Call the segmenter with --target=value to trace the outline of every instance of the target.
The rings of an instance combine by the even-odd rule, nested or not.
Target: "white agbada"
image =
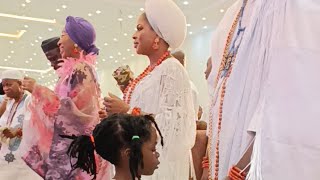
[[[164,138],[164,147],[158,145],[157,149],[160,154],[160,166],[151,177],[143,177],[143,179],[171,180],[184,179],[188,179],[189,171],[189,150],[193,147],[195,139],[195,129],[196,129],[191,90],[187,73],[182,65],[175,58],[169,58],[157,67],[147,76],[137,84],[132,94],[130,106],[133,107],[139,107],[144,112],[155,114],[155,119],[161,131]]]
[[[267,1],[259,0],[253,1],[249,0],[247,6],[250,10],[244,13],[244,18],[246,13],[250,15],[250,20],[246,25],[246,29],[233,68],[231,75],[228,81],[223,109],[223,115],[220,148],[220,166],[225,164],[219,172],[221,180],[227,175],[227,170],[238,161],[252,136],[249,131],[257,131],[257,138],[255,142],[250,180],[278,180],[286,179],[295,180],[306,179],[314,180],[319,179],[320,175],[318,168],[320,164],[320,143],[318,130],[320,113],[318,109],[320,98],[319,94],[320,88],[318,81],[320,62],[316,60],[320,53],[319,42],[320,27],[316,20],[320,18],[320,3],[312,1],[286,0],[282,1],[274,0]],[[224,27],[230,27],[241,4],[240,0],[232,7],[234,11],[227,12],[226,17],[223,21]],[[218,52],[222,58],[223,48],[215,48],[213,55]],[[216,65],[220,65],[220,60],[215,59],[214,69],[217,75],[217,69]],[[214,41],[217,47],[223,46],[225,41]],[[225,38],[227,33],[225,30],[225,34],[219,34]],[[214,115],[213,127],[216,127]]]
[[[16,138],[10,139],[4,138],[1,130],[0,134],[1,138],[0,163],[0,179],[3,180],[7,179],[14,180],[22,180],[20,179],[29,180],[33,180],[42,179],[38,175],[29,168],[21,158],[28,144],[25,144],[24,137],[20,138]],[[7,102],[6,110],[0,119],[0,125],[1,129],[8,127],[15,128],[22,128],[23,134],[28,130],[26,123],[30,118],[30,113],[27,107],[31,98],[30,94],[26,92],[25,93],[22,100],[19,104],[15,113],[14,112],[15,108],[13,107],[14,101],[13,99]],[[8,124],[8,123],[13,114],[12,122]]]

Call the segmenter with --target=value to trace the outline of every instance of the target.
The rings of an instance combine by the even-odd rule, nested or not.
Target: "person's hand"
[[[122,113],[127,113],[131,107],[122,100],[116,96],[111,93],[109,93],[109,97],[106,97],[105,96],[103,105],[104,104],[106,108],[106,112],[109,114]]]
[[[17,128],[14,132],[15,137],[21,138],[23,134],[22,129],[23,128]]]
[[[1,102],[6,103],[12,98],[7,97],[6,93],[3,97],[3,101]]]
[[[4,129],[2,133],[5,137],[10,139],[15,137],[14,132],[8,128],[6,129]]]
[[[22,88],[25,90],[30,91],[28,92],[32,93],[34,89],[36,84],[36,80],[32,78],[28,77],[24,77],[23,81],[22,82]]]
[[[201,180],[208,180],[209,178],[209,169],[208,168],[204,168],[203,171],[202,175]]]
[[[105,109],[102,109],[98,111],[99,117],[101,119],[103,119],[107,117],[108,115]]]

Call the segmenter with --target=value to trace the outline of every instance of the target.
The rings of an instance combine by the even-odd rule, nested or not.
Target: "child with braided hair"
[[[158,168],[159,163],[159,154],[156,150],[157,138],[158,133],[160,137],[162,146],[163,145],[163,141],[161,133],[153,117],[149,115],[138,116],[134,116],[126,114],[114,114],[101,121],[101,123],[96,126],[91,136],[84,135],[78,136],[63,136],[61,137],[73,139],[67,152],[70,158],[75,158],[76,162],[72,164],[72,170],[79,168],[94,176],[93,177],[94,180],[97,172],[95,160],[95,152],[104,159],[115,165],[115,174],[114,179],[119,180],[140,179],[140,175],[152,175],[154,171]]]

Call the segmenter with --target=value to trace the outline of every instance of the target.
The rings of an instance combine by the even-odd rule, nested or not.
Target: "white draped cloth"
[[[28,109],[28,107],[31,97],[26,91],[24,95],[16,110],[14,114],[15,107],[14,106],[15,101],[16,100],[12,99],[7,102],[6,110],[0,119],[0,135],[1,139],[0,162],[0,180],[22,180],[20,179],[28,180],[38,180],[43,179],[34,172],[29,168],[21,158],[25,151],[28,146],[26,139],[29,137],[25,136],[22,136],[22,139],[17,137],[10,139],[5,138],[2,133],[4,128],[12,128],[16,129],[18,128],[22,128],[23,135],[32,130],[33,129],[29,129],[28,122],[30,118],[30,112]],[[8,124],[8,123],[12,117],[12,122]]]
[[[164,180],[169,180],[188,179],[189,175],[189,151],[193,147],[195,140],[196,128],[195,121],[196,121],[189,78],[185,69],[175,58],[169,58],[156,67],[153,71],[138,83],[132,94],[130,105],[132,107],[139,107],[143,112],[155,114],[155,119],[159,127],[164,138],[164,147],[157,145],[157,150],[160,154],[160,163],[159,167],[152,176],[145,176],[141,179]]]
[[[219,173],[220,179],[226,177],[228,169],[238,161],[246,148],[252,136],[249,131],[257,132],[257,139],[255,140],[250,180],[280,180],[284,179],[297,180],[305,179],[316,180],[320,178],[320,174],[318,170],[320,166],[320,138],[319,123],[320,112],[318,108],[320,104],[320,85],[319,81],[320,73],[319,69],[320,65],[318,58],[320,54],[320,24],[318,20],[320,16],[320,2],[309,0],[271,0],[267,1],[261,0],[248,0],[247,8],[252,10],[244,11],[244,16],[249,13],[250,19],[246,25],[245,32],[227,85],[223,111],[222,128],[220,138],[220,165],[221,169]],[[213,56],[217,53],[217,57],[213,59],[215,69],[213,74],[217,75],[217,69],[220,63],[226,36],[242,2],[238,1],[227,13],[224,19],[218,28],[221,38],[213,41]],[[213,117],[213,127],[216,127],[217,114]],[[218,87],[215,93],[219,93]]]

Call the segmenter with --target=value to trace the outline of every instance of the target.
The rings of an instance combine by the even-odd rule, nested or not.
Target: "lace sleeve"
[[[184,154],[183,152],[190,150],[194,144],[195,140],[196,129],[194,108],[192,100],[192,94],[188,76],[182,66],[180,66],[177,64],[170,64],[166,69],[161,78],[160,84],[159,113],[156,115],[156,119],[159,124],[161,130],[164,137],[163,155],[168,157],[170,159],[178,159],[180,154]]]
[[[31,115],[29,126],[32,131],[24,135],[29,136],[27,144],[30,144],[30,148],[24,156],[23,158],[28,165],[42,177],[44,173],[43,165],[45,164],[45,157],[48,157],[54,132],[54,123],[57,121],[62,121],[72,125],[81,123],[83,127],[91,127],[99,122],[97,115],[98,113],[98,104],[99,92],[98,85],[95,79],[92,66],[91,66],[84,62],[79,62],[74,65],[70,71],[71,72],[58,82],[56,91],[54,92],[45,87],[38,85],[35,88],[32,95],[32,101],[29,106]]]
[[[67,97],[61,98],[61,105],[60,109],[61,113],[67,114],[71,113],[79,117],[82,122],[86,123],[96,117],[98,113],[98,108],[99,104],[98,100],[100,94],[98,86],[92,66],[82,62],[83,63],[77,63],[73,70],[73,71],[66,84],[67,84]]]

